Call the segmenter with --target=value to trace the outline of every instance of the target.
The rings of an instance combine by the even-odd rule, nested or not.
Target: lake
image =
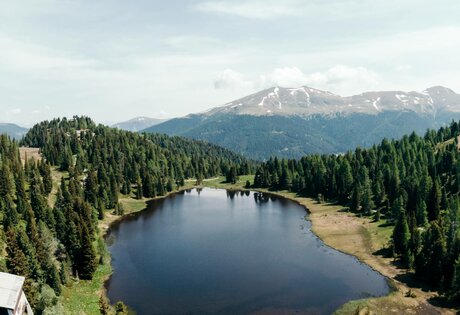
[[[151,202],[147,210],[128,217],[113,225],[107,239],[112,257],[114,272],[107,284],[108,296],[112,302],[122,300],[140,315],[161,314],[329,314],[346,302],[354,299],[385,295],[390,291],[385,278],[353,257],[337,251],[327,246],[311,232],[311,224],[303,207],[289,200],[255,192],[232,192],[224,190],[206,188],[178,193],[167,198]]]

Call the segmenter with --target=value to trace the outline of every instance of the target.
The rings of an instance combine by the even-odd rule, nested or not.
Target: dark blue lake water
[[[224,190],[205,189],[200,192],[196,190],[180,193],[162,200],[154,201],[147,210],[130,217],[113,226],[108,238],[114,272],[107,285],[108,295],[112,302],[122,300],[139,314],[329,314],[347,301],[372,296],[386,295],[389,290],[385,278],[354,258],[327,247],[311,232],[305,209],[292,201],[252,192],[244,193],[231,193]]]

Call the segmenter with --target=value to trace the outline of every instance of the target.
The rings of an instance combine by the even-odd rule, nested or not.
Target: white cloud
[[[403,64],[405,65],[399,65],[394,68],[394,70],[395,70],[399,72],[404,72],[409,71],[413,68],[411,67],[413,66],[409,65]]]
[[[375,73],[364,67],[353,67],[345,65],[336,65],[324,71],[316,72],[307,74],[297,67],[288,67],[276,68],[268,74],[260,75],[258,79],[250,80],[245,79],[244,75],[238,72],[228,69],[219,74],[213,83],[216,89],[234,88],[259,89],[276,86],[287,87],[309,86],[315,88],[329,90],[335,93],[343,93],[347,94],[360,93],[364,91],[378,87],[379,82],[379,76]]]
[[[441,52],[445,54],[446,50],[453,49],[458,49],[460,46],[460,42],[456,39],[460,37],[460,27],[448,27],[438,27],[406,32],[402,32],[394,35],[377,38],[365,41],[353,47],[345,53],[352,54],[351,49],[358,51],[362,51],[362,54],[372,54],[369,56],[377,56],[382,59],[387,58],[399,58],[408,56],[412,58],[417,58],[421,53],[425,56],[435,53]]]
[[[260,87],[280,86],[287,87],[296,87],[304,85],[322,89],[327,89],[337,93],[357,93],[369,89],[374,88],[377,84],[379,80],[377,74],[363,67],[354,67],[343,65],[336,65],[325,71],[306,74],[297,67],[287,67],[274,69],[270,74],[261,76],[259,82]]]
[[[185,36],[171,36],[163,39],[163,42],[168,45],[177,48],[182,48],[199,47],[215,45],[222,43],[219,39],[211,37],[191,35],[187,35]]]
[[[259,81],[259,85],[263,87],[277,86],[290,87],[295,87],[307,84],[308,80],[307,76],[297,67],[286,67],[282,68],[277,68],[273,70],[270,74],[266,75],[261,75]]]
[[[406,0],[402,2],[399,0],[389,0],[382,2],[376,2],[372,0],[270,0],[234,0],[230,1],[218,0],[209,0],[198,3],[193,7],[198,11],[236,16],[249,19],[267,20],[271,19],[287,17],[299,17],[320,18],[324,20],[350,19],[358,17],[383,17],[403,11],[418,9],[416,0]]]
[[[251,19],[261,19],[263,20],[286,16],[297,16],[301,14],[297,6],[303,2],[300,0],[285,0],[284,2],[278,1],[272,1],[266,0],[264,1],[257,0],[253,1],[208,1],[197,4],[195,8],[200,11],[222,14],[234,15]]]
[[[246,81],[241,73],[234,71],[230,69],[227,69],[218,74],[214,81],[214,86],[216,89],[229,88],[248,88],[252,86],[253,85],[250,81]]]
[[[42,70],[60,68],[71,68],[92,66],[95,64],[94,60],[90,60],[76,57],[70,57],[65,53],[54,51],[47,47],[35,44],[31,42],[23,41],[4,36],[0,36],[0,66],[1,66],[15,70]]]
[[[61,115],[86,114],[98,119],[123,120],[128,116],[159,115],[162,108],[172,115],[183,115],[241,97],[262,88],[275,85],[292,86],[307,85],[344,95],[358,93],[368,90],[404,89],[422,90],[429,86],[443,84],[460,92],[460,60],[457,56],[460,46],[460,22],[455,14],[460,8],[460,1],[441,0],[442,4],[421,5],[415,0],[377,2],[372,0],[184,0],[169,2],[160,8],[150,0],[137,5],[124,1],[24,0],[20,1],[0,1],[0,74],[0,111],[4,114],[0,119],[10,119],[19,122],[30,122]],[[21,108],[23,113],[6,116],[9,110]],[[46,104],[52,105],[52,111],[43,110]],[[29,114],[36,109],[40,111],[34,115]]]
[[[307,78],[309,84],[326,85],[333,85],[342,84],[348,82],[356,84],[361,84],[369,86],[369,84],[374,85],[377,81],[377,75],[371,71],[364,67],[352,67],[344,65],[337,65],[324,72],[317,72],[310,75]]]
[[[433,62],[443,61],[447,61],[446,57],[455,60],[451,52],[460,50],[460,41],[455,39],[460,38],[460,27],[439,27],[423,29],[415,31],[402,31],[394,34],[369,38],[370,39],[360,39],[334,43],[326,50],[311,51],[304,53],[287,53],[281,58],[284,62],[305,60],[310,63],[329,63],[334,60],[340,60],[341,64],[355,63],[359,60],[364,64],[374,63],[384,67],[390,65],[390,70],[399,65],[411,64],[414,68],[416,62],[422,59],[432,61],[422,65],[427,68],[432,66]]]
[[[21,113],[22,111],[22,109],[20,108],[14,108],[10,110],[6,113],[9,115],[17,115]]]

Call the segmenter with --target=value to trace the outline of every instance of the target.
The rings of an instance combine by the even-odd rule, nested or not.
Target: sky
[[[297,87],[303,85],[326,90],[345,96],[372,90],[387,90],[420,91],[435,85],[443,85],[460,93],[460,1],[456,0],[277,0],[164,0],[17,0],[0,2],[0,122],[11,122],[26,126],[59,116],[88,115],[98,122],[110,124],[139,116],[170,118],[203,111],[269,87]]]

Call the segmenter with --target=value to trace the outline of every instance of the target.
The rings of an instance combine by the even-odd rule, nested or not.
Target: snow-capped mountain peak
[[[205,115],[209,116],[220,113],[225,113],[241,115],[293,115],[308,116],[317,114],[324,115],[349,114],[353,113],[376,114],[387,111],[412,111],[422,114],[435,116],[437,112],[442,110],[456,112],[460,112],[460,95],[445,87],[437,86],[429,88],[422,92],[387,91],[375,92],[367,92],[357,95],[344,97],[328,92],[305,86],[294,88],[275,87],[269,88],[207,111]]]

